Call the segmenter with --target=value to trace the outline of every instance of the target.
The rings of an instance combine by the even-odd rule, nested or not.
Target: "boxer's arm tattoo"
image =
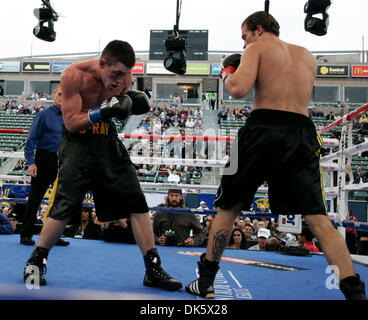
[[[231,230],[227,230],[221,229],[214,235],[213,241],[212,254],[212,258],[211,256],[212,261],[220,261],[222,254],[224,250],[227,246],[231,232]]]

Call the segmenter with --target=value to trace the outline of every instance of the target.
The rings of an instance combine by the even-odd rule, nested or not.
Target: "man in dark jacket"
[[[168,212],[157,212],[154,217],[153,222],[153,228],[156,244],[162,245],[183,246],[200,246],[204,240],[205,236],[205,233],[199,221],[194,214],[187,214],[179,213],[179,214]],[[162,207],[181,208],[185,207],[181,189],[169,189],[165,204],[161,204]],[[191,237],[191,230],[193,230],[193,234]]]
[[[94,223],[92,216],[92,208],[86,207],[82,207],[81,222],[78,224],[73,224],[66,227],[64,232],[64,236],[69,237],[89,239],[94,239],[96,240],[101,239],[102,234],[101,233],[101,229],[100,225]]]

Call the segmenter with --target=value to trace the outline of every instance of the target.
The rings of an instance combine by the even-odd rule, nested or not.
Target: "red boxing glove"
[[[233,66],[229,65],[231,66],[228,66],[221,70],[220,74],[220,78],[221,77],[224,82],[225,80],[228,76],[236,71],[236,70]]]
[[[233,54],[227,57],[226,57],[222,63],[222,69],[220,73],[220,77],[221,77],[223,81],[231,74],[235,72],[239,65],[240,64],[241,56],[240,54]]]

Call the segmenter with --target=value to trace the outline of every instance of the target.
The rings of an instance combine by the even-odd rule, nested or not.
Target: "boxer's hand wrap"
[[[109,119],[115,117],[120,120],[124,120],[124,119],[128,118],[131,113],[132,105],[132,101],[129,96],[125,95],[120,96],[114,96],[110,99],[105,101],[99,106],[89,110],[88,115],[89,121],[93,124],[95,124],[102,120]]]
[[[223,81],[231,74],[235,72],[239,65],[240,64],[241,56],[240,54],[234,54],[225,58],[223,62],[222,63],[222,69],[220,73],[220,77],[221,77]]]
[[[131,109],[132,114],[137,115],[143,114],[148,112],[150,109],[150,103],[149,98],[146,93],[139,91],[132,90],[127,93],[127,95],[131,98],[132,102],[132,111]]]

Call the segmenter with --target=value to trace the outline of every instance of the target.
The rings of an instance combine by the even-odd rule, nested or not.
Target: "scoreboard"
[[[186,60],[208,60],[208,30],[179,30],[179,36],[182,37],[187,38],[187,42],[189,46],[186,50],[187,55],[186,56]],[[172,30],[150,30],[150,41],[149,60],[163,60],[166,58],[167,54],[165,46],[165,40],[172,36]]]

